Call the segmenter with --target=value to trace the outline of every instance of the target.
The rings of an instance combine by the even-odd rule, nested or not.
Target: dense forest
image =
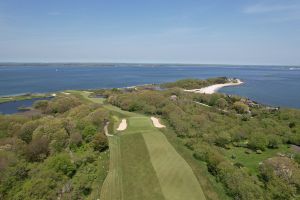
[[[148,115],[160,117],[171,131],[193,155],[193,159],[200,163],[205,163],[206,169],[216,182],[221,185],[229,198],[242,200],[261,199],[292,199],[299,198],[300,192],[300,111],[295,109],[278,108],[266,106],[242,97],[222,94],[198,94],[185,92],[181,89],[193,89],[213,84],[226,82],[227,78],[217,78],[203,81],[190,79],[161,85],[162,90],[156,90],[150,87],[140,87],[129,89],[93,90],[93,97],[106,97],[106,104],[111,104],[127,111],[138,112]],[[98,196],[108,169],[108,143],[103,130],[106,122],[111,121],[111,113],[101,105],[91,103],[73,94],[67,95],[61,94],[49,101],[37,101],[33,107],[40,112],[34,116],[18,115],[0,115],[0,199],[66,199],[94,199]],[[108,127],[112,129],[113,124],[111,122]]]
[[[109,158],[107,152],[108,146],[107,139],[103,132],[104,123],[109,120],[110,114],[99,105],[88,103],[80,99],[70,95],[60,95],[50,101],[42,100],[35,103],[34,108],[41,112],[33,116],[19,115],[0,115],[0,199],[18,199],[22,200],[45,199],[96,199],[99,195],[102,183],[105,179],[108,168]]]

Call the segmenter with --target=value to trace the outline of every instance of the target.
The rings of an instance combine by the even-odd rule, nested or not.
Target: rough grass
[[[120,150],[120,137],[116,136],[114,137],[109,137],[110,160],[109,168],[109,172],[106,178],[102,187],[101,194],[101,199],[108,200],[121,200],[123,199],[122,184],[122,179],[121,164],[121,160],[120,155],[121,157]]]
[[[215,177],[210,174],[207,169],[206,163],[198,160],[194,158],[193,153],[193,151],[184,146],[183,141],[179,138],[171,130],[165,129],[164,128],[163,132],[169,141],[180,155],[184,158],[187,163],[189,164],[198,180],[206,197],[206,199],[211,200],[227,200],[232,199],[228,196],[227,196],[222,184],[216,181]],[[167,124],[166,121],[165,124]]]
[[[225,154],[227,158],[231,160],[233,163],[237,163],[237,162],[242,164],[248,169],[250,173],[257,174],[258,174],[258,171],[259,163],[267,159],[275,156],[279,153],[285,153],[290,151],[288,147],[288,145],[282,145],[277,149],[267,149],[260,154],[253,152],[249,154],[244,153],[248,149],[241,147],[233,147],[229,150],[225,150]],[[232,156],[236,157],[233,160]]]

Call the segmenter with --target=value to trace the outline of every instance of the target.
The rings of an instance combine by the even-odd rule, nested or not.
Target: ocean
[[[229,94],[234,94],[247,97],[261,103],[274,106],[300,108],[300,67],[276,66],[219,66],[198,65],[171,65],[115,64],[19,64],[0,64],[0,96],[14,95],[18,94],[52,92],[70,89],[85,89],[108,88],[115,88],[146,84],[170,82],[186,78],[196,78],[203,79],[222,76],[239,78],[246,83],[240,86],[223,88],[219,91]]]

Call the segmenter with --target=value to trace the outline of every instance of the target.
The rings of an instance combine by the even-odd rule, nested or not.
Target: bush
[[[226,133],[228,132],[223,132],[221,133],[220,133],[217,137],[215,141],[216,145],[221,146],[219,147],[224,147],[231,142],[231,138],[230,134]]]
[[[33,105],[34,108],[37,109],[38,109],[44,112],[47,108],[49,104],[49,101],[47,100],[37,100],[39,101],[35,101]]]
[[[216,102],[216,105],[221,109],[223,109],[227,107],[228,105],[227,101],[223,98],[219,98]]]
[[[279,146],[282,142],[280,138],[278,136],[274,135],[269,135],[268,138],[268,148],[270,148],[275,149],[279,147]]]
[[[260,176],[262,180],[265,184],[271,195],[271,199],[290,199],[295,196],[300,187],[300,170],[297,163],[291,159],[286,157],[275,157],[267,160],[262,163],[259,168]]]
[[[264,151],[268,144],[267,136],[261,133],[253,133],[252,135],[251,133],[248,144],[249,148],[253,149],[254,150],[260,150]]]
[[[233,105],[233,107],[237,112],[241,114],[248,113],[249,111],[249,107],[245,104],[241,102],[235,102]]]

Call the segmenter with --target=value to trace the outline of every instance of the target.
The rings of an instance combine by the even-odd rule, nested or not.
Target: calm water
[[[242,79],[246,84],[236,87],[225,88],[220,91],[223,92],[245,96],[265,104],[300,108],[300,68],[291,69],[287,67],[253,66],[232,67],[226,66],[177,66],[179,65],[149,66],[120,65],[112,66],[87,66],[70,65],[66,66],[59,64],[49,66],[45,65],[39,66],[0,66],[0,96],[7,95],[31,92],[51,92],[69,89],[81,89],[104,88],[123,87],[149,83],[160,83],[173,81],[184,78],[198,78],[202,79],[219,76],[236,77]]]
[[[47,97],[43,98],[37,98],[26,100],[15,101],[3,103],[0,103],[0,114],[12,114],[20,112],[23,112],[17,109],[19,108],[30,107],[31,107],[35,101],[40,100],[49,100],[53,97]]]

